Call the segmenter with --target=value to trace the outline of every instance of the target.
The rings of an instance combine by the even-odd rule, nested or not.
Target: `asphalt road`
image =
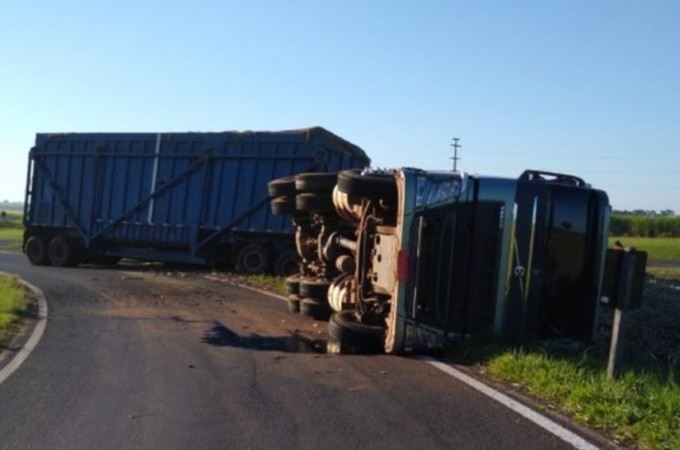
[[[284,301],[205,278],[202,272],[157,271],[149,266],[69,269],[30,266],[20,254],[0,253],[0,271],[14,273],[43,290],[49,306],[48,324],[41,342],[23,365],[0,386],[0,448],[5,449],[333,449],[374,448],[397,449],[561,449],[573,447],[510,410],[416,358],[375,355],[337,355],[320,353],[302,336],[324,339],[326,325],[288,312]]]

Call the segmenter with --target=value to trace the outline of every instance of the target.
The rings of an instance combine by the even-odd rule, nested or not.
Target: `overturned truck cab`
[[[329,319],[329,334],[342,344],[391,353],[415,352],[438,349],[449,342],[491,332],[511,340],[557,339],[587,343],[595,337],[610,207],[607,195],[574,176],[528,169],[517,179],[471,175],[464,173],[403,168],[395,170],[346,170],[333,174],[307,173],[274,181],[269,184],[273,213],[290,214],[296,227],[296,246],[302,261],[299,272],[286,280],[290,308],[320,319]]]

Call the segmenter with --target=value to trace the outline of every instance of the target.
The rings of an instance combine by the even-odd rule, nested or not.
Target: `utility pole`
[[[457,170],[457,161],[462,159],[458,157],[458,150],[462,148],[462,146],[458,144],[459,138],[453,138],[454,143],[449,145],[454,148],[454,156],[450,158],[453,160],[453,171],[456,172]]]

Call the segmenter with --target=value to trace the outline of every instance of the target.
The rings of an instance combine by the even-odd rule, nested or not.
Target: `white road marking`
[[[486,385],[449,365],[430,357],[423,356],[418,358],[441,370],[507,407],[573,446],[575,448],[581,450],[598,450],[599,448],[581,437],[548,418],[527,407],[506,395]]]
[[[38,344],[43,334],[47,324],[47,316],[48,312],[47,303],[41,290],[34,286],[20,279],[18,280],[34,293],[38,300],[39,309],[38,314],[37,323],[31,335],[23,347],[4,368],[0,371],[0,384],[2,384],[13,372],[17,370],[20,366],[28,357]],[[11,275],[0,271],[3,275],[11,276]]]

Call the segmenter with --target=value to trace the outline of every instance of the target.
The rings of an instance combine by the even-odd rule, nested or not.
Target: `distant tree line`
[[[1,202],[0,203],[0,210],[5,211],[23,211],[24,206],[23,202],[15,201],[11,201],[5,200]]]
[[[654,237],[680,237],[680,216],[676,216],[673,211],[668,210],[661,213],[647,214],[636,214],[627,212],[615,211],[612,213],[610,221],[610,235],[615,236]]]
[[[669,209],[663,210],[658,212],[654,210],[647,210],[637,209],[635,210],[613,210],[613,215],[630,216],[656,216],[671,217],[675,216],[674,210]]]

